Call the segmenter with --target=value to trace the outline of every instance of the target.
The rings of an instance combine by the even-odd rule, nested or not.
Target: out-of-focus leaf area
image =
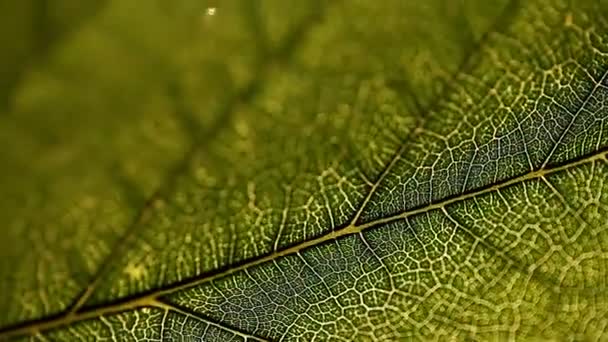
[[[14,89],[30,66],[35,63],[43,63],[48,54],[68,36],[102,8],[105,2],[104,0],[75,1],[67,0],[25,0],[21,1],[3,1],[0,5],[0,13],[2,13],[2,20],[0,24],[0,42],[3,52],[0,56],[0,102],[4,111],[10,104]]]
[[[217,341],[608,340],[608,2],[593,0],[427,0],[330,0],[0,0],[0,341]]]

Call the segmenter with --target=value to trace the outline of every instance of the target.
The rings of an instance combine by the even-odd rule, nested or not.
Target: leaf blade
[[[578,338],[602,337],[602,292],[584,295],[586,281],[602,289],[602,273],[585,275],[585,270],[604,269],[601,243],[594,245],[590,236],[601,236],[605,170],[605,79],[606,55],[599,44],[606,33],[602,12],[589,3],[573,9],[556,2],[551,6],[528,2],[503,34],[493,33],[471,69],[460,73],[439,106],[422,127],[416,129],[417,119],[398,122],[397,134],[384,130],[382,158],[369,162],[378,151],[374,146],[350,163],[339,157],[326,159],[307,153],[308,159],[295,159],[296,167],[319,163],[305,171],[322,176],[298,179],[290,164],[273,170],[272,159],[255,162],[276,149],[264,147],[263,140],[243,138],[252,132],[273,137],[274,114],[285,113],[290,117],[279,126],[291,133],[299,126],[298,111],[319,111],[306,100],[317,90],[314,79],[301,90],[289,89],[290,84],[301,84],[308,77],[286,69],[269,70],[272,85],[235,116],[234,132],[219,136],[217,150],[228,155],[240,147],[244,153],[235,155],[244,165],[260,167],[240,174],[244,179],[219,182],[241,188],[240,192],[223,191],[214,186],[208,170],[195,168],[179,185],[175,196],[168,202],[174,212],[169,215],[155,214],[154,221],[166,221],[166,226],[151,226],[139,246],[152,245],[172,267],[154,264],[155,251],[142,266],[138,264],[146,248],[132,250],[109,279],[111,284],[94,293],[93,307],[75,313],[84,326],[95,324],[95,315],[140,307],[147,300],[162,296],[178,308],[241,331],[272,339],[385,339],[447,337],[508,339],[522,336],[549,338],[567,333]],[[416,94],[403,103],[395,101],[395,93],[411,94],[411,84],[372,78],[366,91],[378,93],[378,109],[388,102],[400,110],[420,109],[430,99]],[[214,261],[214,236],[190,235],[202,218],[204,232],[216,232],[232,239],[223,258]],[[238,204],[211,219],[192,212],[230,200]],[[221,229],[230,226],[230,222],[245,222],[245,227],[266,227],[241,236]],[[336,133],[336,121],[327,131],[321,125],[303,126],[315,134]],[[197,161],[224,170],[238,162],[210,163],[206,156]],[[330,147],[324,151],[353,158],[356,151]],[[370,179],[389,163],[386,173],[375,186]],[[211,257],[211,264],[201,269],[195,255]],[[289,144],[280,153],[289,156],[289,148],[308,151],[279,138]],[[336,90],[340,85],[328,77],[322,84]],[[183,191],[202,182],[207,189],[196,188],[184,197]],[[192,242],[213,242],[205,248],[188,246]],[[569,314],[579,315],[581,324],[566,321]],[[167,252],[163,242],[185,247]],[[276,99],[285,98],[295,105],[288,109]],[[135,275],[153,271],[153,281]],[[228,149],[222,145],[227,139],[239,142]],[[374,132],[375,123],[356,133]],[[548,37],[549,28],[556,28],[561,34]],[[49,328],[68,322],[49,320]],[[388,162],[395,150],[401,150],[392,164]],[[557,307],[559,315],[551,317],[546,314]],[[263,177],[272,180],[273,186],[260,182]],[[324,141],[311,139],[309,144],[320,145]],[[247,176],[265,171],[251,181]],[[247,117],[260,121],[252,126]],[[234,221],[224,219],[236,212]],[[198,183],[187,180],[199,176]],[[307,201],[312,207],[298,205]]]

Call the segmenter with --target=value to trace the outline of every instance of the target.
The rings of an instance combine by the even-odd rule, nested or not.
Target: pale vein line
[[[377,189],[380,185],[384,179],[392,170],[393,167],[401,157],[407,146],[407,144],[403,144],[398,151],[394,156],[388,165],[382,172],[381,174],[372,186],[364,200],[355,214],[353,218],[350,223],[352,225],[356,224],[362,214],[368,203],[376,192]],[[416,135],[415,131],[413,135]]]
[[[602,83],[608,74],[608,68],[604,73],[600,79],[595,85],[588,95],[586,97],[581,105],[573,116],[573,117],[569,124],[566,128],[562,133],[543,163],[540,169],[544,169],[547,165],[563,139],[570,130],[571,127],[574,123],[587,104],[592,98],[597,89],[602,86]]]
[[[290,186],[286,186],[285,189],[286,194],[285,195],[284,206],[281,215],[281,220],[278,231],[273,246],[273,251],[279,251],[279,243],[282,236],[283,231],[286,224],[292,195],[292,190]]]
[[[165,310],[161,323],[161,327],[160,334],[161,342],[164,337],[165,328],[167,316],[168,316],[169,310]]]
[[[172,311],[179,314],[184,316],[206,324],[209,326],[213,326],[219,329],[231,332],[232,333],[245,339],[251,338],[257,341],[264,342],[270,342],[270,341],[261,337],[250,334],[244,333],[238,330],[232,328],[228,326],[222,325],[215,322],[209,320],[201,316],[194,314],[179,307],[174,304],[165,302],[165,301],[156,300],[150,302],[150,306],[152,306],[164,310],[167,312]]]
[[[359,232],[359,236],[366,248],[379,263],[380,266],[387,274],[388,279],[391,287],[391,291],[393,292],[397,289],[394,283],[393,279],[392,274],[386,263],[376,252],[371,246],[364,235],[363,232]]]

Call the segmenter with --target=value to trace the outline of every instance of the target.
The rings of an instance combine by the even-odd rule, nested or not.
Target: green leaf
[[[94,0],[79,2],[75,2],[64,0],[25,0],[17,2],[4,2],[0,4],[0,13],[4,14],[0,27],[0,43],[3,48],[3,53],[0,57],[0,110],[4,111],[9,106],[13,90],[23,73],[28,69],[28,65],[44,59],[53,49],[57,45],[79,27],[81,23],[96,13],[105,1],[101,0]]]
[[[608,5],[595,1],[427,1],[286,2],[277,0],[213,2],[189,0],[166,2],[123,0],[108,2],[35,63],[29,63],[11,88],[10,103],[0,119],[2,159],[0,218],[6,223],[0,249],[1,301],[0,338],[39,341],[104,340],[127,341],[388,341],[417,339],[500,340],[539,339],[604,340],[608,335]]]

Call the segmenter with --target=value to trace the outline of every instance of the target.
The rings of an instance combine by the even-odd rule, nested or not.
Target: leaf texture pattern
[[[30,341],[366,341],[435,340],[605,340],[608,333],[608,5],[600,1],[475,1],[465,2],[343,1],[286,3],[278,0],[213,2],[181,0],[170,4],[110,0],[75,33],[54,45],[45,62],[30,66],[18,83],[0,129],[9,164],[0,183],[10,201],[0,207],[0,214],[7,224],[2,259],[0,338]]]

